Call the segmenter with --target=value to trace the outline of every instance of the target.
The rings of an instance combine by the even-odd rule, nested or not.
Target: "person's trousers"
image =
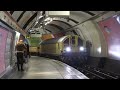
[[[24,60],[23,56],[24,58],[24,53],[20,52],[18,52],[17,55],[17,64],[18,70],[23,70],[23,67]]]
[[[20,71],[24,70],[23,67],[23,63],[19,64],[21,63],[17,63],[18,71],[22,70]]]

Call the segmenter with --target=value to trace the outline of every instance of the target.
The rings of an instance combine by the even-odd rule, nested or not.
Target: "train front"
[[[84,41],[77,36],[70,36],[66,37],[66,38],[63,43],[63,46],[62,57],[72,59],[81,59],[85,57],[86,50],[84,45]]]

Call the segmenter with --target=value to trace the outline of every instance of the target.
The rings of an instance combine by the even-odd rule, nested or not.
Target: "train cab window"
[[[75,37],[72,37],[72,45],[75,45]]]
[[[78,46],[82,46],[83,45],[83,41],[79,38],[78,39]]]
[[[69,38],[65,40],[64,43],[65,45],[69,45]]]

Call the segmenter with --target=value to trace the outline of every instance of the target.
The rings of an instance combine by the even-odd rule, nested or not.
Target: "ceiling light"
[[[43,17],[44,16],[39,16],[39,19]]]
[[[36,25],[38,22],[39,21],[36,21]]]

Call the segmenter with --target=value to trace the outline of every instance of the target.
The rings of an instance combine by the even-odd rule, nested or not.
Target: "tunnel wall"
[[[100,24],[99,26],[99,21],[98,23],[96,19],[94,20],[90,20],[83,23],[73,28],[77,33],[77,34],[81,36],[81,38],[85,40],[90,40],[88,41],[92,42],[91,55],[93,57],[109,57],[107,58],[111,57],[111,59],[115,59],[115,58],[110,56],[108,53],[109,53],[108,48],[108,42],[106,42],[106,37],[101,29]],[[82,13],[82,14],[79,12],[71,12],[70,18],[76,20],[74,21],[78,21],[79,23],[83,21],[88,19],[89,18],[93,16],[88,15],[83,15],[86,13]],[[107,18],[111,18],[110,17],[116,14],[116,12],[115,11],[111,11],[105,14],[100,17],[96,18],[98,19],[101,18],[99,19],[103,20]],[[72,26],[76,25],[76,23],[71,21],[67,22],[67,20],[63,19],[61,19],[61,20],[66,22],[70,24]],[[68,30],[67,29],[67,33],[65,34],[69,35],[67,34],[71,34],[73,35],[74,33]],[[63,26],[63,28],[67,28],[65,27]]]
[[[115,59],[119,60],[120,57],[119,52],[120,51],[119,44],[120,44],[119,41],[119,28],[120,26],[116,18],[115,17],[118,13],[118,16],[120,12],[112,11],[109,12],[93,20],[90,20],[83,23],[75,27],[76,28],[80,28],[78,29],[77,30],[78,34],[82,36],[83,39],[88,40],[92,42],[91,55],[93,57],[107,57],[111,59]],[[78,21],[78,22],[82,22],[83,20],[87,20],[88,16],[84,16],[84,18],[82,14],[72,13],[71,15],[71,19],[72,18]],[[104,33],[103,26],[105,25],[111,28],[111,26],[113,30],[111,30],[112,32],[112,34],[110,35],[105,34],[108,32],[105,32]],[[110,50],[111,48],[112,50],[112,51]],[[117,57],[115,55],[116,53]],[[109,29],[108,31],[109,34]],[[113,45],[114,42],[114,47]],[[114,48],[115,50],[112,49]],[[113,18],[114,16],[114,20]],[[79,19],[80,18],[82,19]],[[110,19],[111,18],[113,19]],[[84,35],[81,35],[82,34]],[[118,45],[115,45],[116,44]]]
[[[80,35],[83,40],[89,40],[92,44],[92,46],[90,52],[91,52],[90,56],[97,57],[101,57],[102,56],[101,53],[101,43],[100,36],[98,31],[98,27],[96,27],[96,25],[92,22],[94,21],[90,20],[88,21],[87,21],[83,23],[78,25],[79,26],[74,27],[74,28],[78,34],[79,35]],[[83,21],[88,19],[89,18],[93,16],[84,13],[76,12],[74,12],[76,13],[72,12],[70,18],[71,18],[79,22],[79,23],[83,22]]]
[[[118,15],[114,12],[110,12],[102,16],[98,19],[97,20],[92,22],[95,26],[98,29],[96,29],[98,32],[100,40],[101,46],[101,58],[97,57],[99,58],[93,56],[89,58],[88,64],[95,67],[99,67],[100,64],[102,64],[103,67],[101,68],[103,69],[107,71],[108,71],[120,74],[120,60],[119,62],[120,58],[120,31],[119,16],[119,12]],[[104,63],[100,63],[102,62],[100,61],[104,61]],[[107,27],[104,27],[105,26]]]
[[[84,37],[83,39],[88,40],[92,43],[91,52],[91,56],[96,57],[101,57],[101,53],[97,50],[100,48],[101,48],[101,44],[99,35],[97,31],[97,29],[93,23],[91,22],[93,21],[90,21],[86,22],[78,26],[77,26],[81,31]]]
[[[110,18],[109,18],[105,20],[99,22],[99,27],[100,25],[101,30],[103,33],[105,37],[106,43],[107,41],[108,53],[108,57],[112,59],[120,60],[120,25],[118,21],[116,20],[120,18],[118,17],[112,17]]]
[[[84,23],[77,26],[73,28],[72,29],[76,31],[75,32],[84,40],[88,40],[91,41],[93,45],[91,49],[91,56],[98,57],[102,56],[100,55],[102,54],[98,52],[98,48],[102,47],[101,46],[101,44],[98,31],[97,30],[98,28],[94,25],[95,24],[91,22],[93,21],[86,21],[88,22],[84,22]],[[79,22],[81,22],[87,18],[81,18],[81,16],[76,16],[78,15],[71,13],[73,14],[69,17],[76,20]],[[65,30],[67,31],[66,34],[67,35],[74,35],[74,34],[71,30],[71,29],[69,30]],[[76,25],[77,24],[71,21],[67,22],[68,21],[62,20],[67,23],[68,23],[72,26]],[[64,28],[67,28],[65,27],[61,26]],[[82,19],[79,19],[80,18]]]

